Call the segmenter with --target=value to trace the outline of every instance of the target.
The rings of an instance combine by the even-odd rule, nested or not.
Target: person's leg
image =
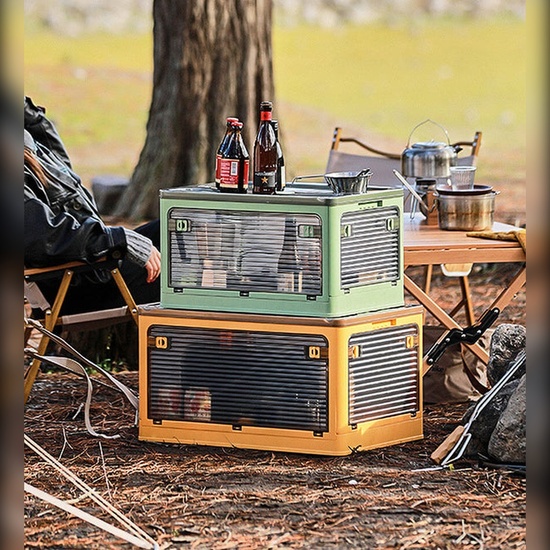
[[[113,280],[107,280],[107,282],[93,282],[81,274],[74,275],[73,281],[68,290],[61,309],[61,315],[65,315],[112,308],[124,305],[124,301],[117,287]],[[60,277],[52,280],[42,281],[38,283],[42,292],[50,304],[53,305],[61,281]]]

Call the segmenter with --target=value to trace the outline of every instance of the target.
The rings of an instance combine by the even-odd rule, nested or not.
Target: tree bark
[[[274,100],[271,29],[272,21],[272,0],[154,0],[153,8],[154,30],[154,60],[152,100],[149,112],[146,140],[128,187],[117,206],[116,215],[132,220],[152,219],[159,216],[159,189],[185,186],[214,181],[215,153],[225,130],[226,116],[237,116],[244,123],[243,136],[250,153],[257,128],[259,103],[263,100]]]

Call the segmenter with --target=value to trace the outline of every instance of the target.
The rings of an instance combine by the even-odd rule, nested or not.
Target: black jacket
[[[26,165],[24,171],[24,262],[26,267],[43,267],[76,260],[92,262],[104,256],[118,259],[125,255],[127,247],[126,237],[123,227],[109,227],[105,225],[100,216],[92,196],[82,184],[80,178],[72,171],[70,159],[53,123],[46,117],[44,108],[35,106],[30,99],[26,96],[24,114],[25,144],[34,149],[48,180],[48,185],[44,186]]]

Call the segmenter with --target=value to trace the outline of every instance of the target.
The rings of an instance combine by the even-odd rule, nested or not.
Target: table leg
[[[513,298],[516,293],[525,285],[526,281],[526,265],[524,265],[513,279],[503,291],[499,294],[495,300],[491,305],[489,309],[495,308],[495,307],[502,311],[510,302]]]
[[[432,275],[433,277],[433,266],[434,265],[430,264],[426,266],[425,271],[425,280],[424,291],[426,294],[430,294]]]
[[[461,300],[449,314],[450,316],[454,318],[455,314],[459,312],[461,308],[464,308],[465,313],[468,324],[471,325],[475,323],[475,317],[472,304],[469,283],[467,276],[460,276],[459,281],[461,290],[462,298]]]
[[[448,329],[456,328],[462,331],[462,327],[429,296],[405,274],[404,277],[404,288],[421,304],[444,326]],[[463,344],[466,346],[485,364],[487,364],[489,360],[489,355],[479,344],[475,343],[476,344]]]

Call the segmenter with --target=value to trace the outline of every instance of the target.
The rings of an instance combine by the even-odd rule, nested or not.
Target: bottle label
[[[286,174],[285,167],[284,165],[280,165],[278,166],[277,175],[277,189],[278,191],[282,191],[285,189],[286,185]]]
[[[276,187],[276,172],[275,171],[271,172],[254,172],[253,191],[254,193],[265,194],[274,194]]]
[[[260,121],[268,121],[272,120],[272,112],[270,111],[261,111],[260,114]]]
[[[220,168],[221,154],[217,153],[219,154],[216,154],[215,176],[215,182],[219,187],[220,179]]]
[[[235,159],[220,159],[219,166],[219,172],[220,186],[227,188],[237,188],[239,179],[239,160]]]
[[[248,188],[249,172],[249,166],[250,162],[248,158],[243,161],[243,168],[242,180],[245,193],[247,189]]]
[[[191,421],[211,421],[211,394],[209,389],[201,387],[192,387],[185,391],[184,398],[184,420]]]
[[[249,167],[249,160],[229,159],[225,159],[221,158],[218,163],[219,169],[219,179],[221,188],[230,189],[238,189],[240,181],[246,187],[248,181]],[[242,164],[242,170],[240,169]]]

